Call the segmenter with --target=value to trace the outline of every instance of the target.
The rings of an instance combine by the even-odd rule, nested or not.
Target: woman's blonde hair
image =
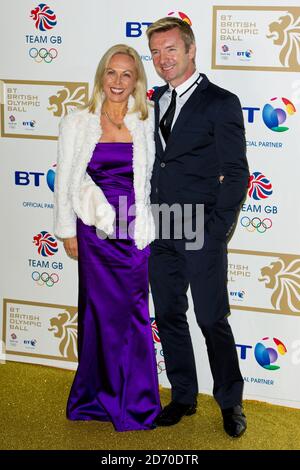
[[[92,94],[87,106],[89,112],[94,113],[99,105],[103,100],[103,78],[109,62],[114,55],[119,54],[123,54],[127,55],[133,59],[135,64],[137,79],[135,88],[132,94],[135,99],[135,106],[129,111],[134,112],[140,112],[140,119],[145,120],[148,116],[148,111],[146,98],[147,86],[147,80],[143,64],[136,50],[133,48],[124,44],[117,44],[108,49],[103,56],[100,61],[97,68],[94,81],[94,86]]]

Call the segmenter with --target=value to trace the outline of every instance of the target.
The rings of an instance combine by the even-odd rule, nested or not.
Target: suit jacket
[[[173,127],[164,152],[159,135],[159,99],[167,89],[167,85],[156,89],[152,98],[155,103],[155,132],[156,154],[151,183],[151,203],[157,203],[204,204],[205,218],[205,230],[214,237],[223,241],[227,239],[232,232],[240,206],[245,196],[248,183],[249,172],[246,156],[245,132],[241,107],[239,100],[236,95],[211,83],[205,75],[201,74],[203,79],[184,105]],[[220,175],[224,175],[224,181],[220,183]]]
[[[96,113],[89,113],[87,109],[76,111],[66,116],[61,120],[58,143],[58,155],[54,197],[54,234],[61,239],[76,236],[76,220],[77,216],[87,225],[93,225],[108,234],[113,233],[113,225],[115,218],[115,210],[108,202],[101,188],[97,186],[86,172],[88,164],[92,157],[94,149],[102,134],[100,123],[101,105]],[[155,238],[155,228],[150,205],[150,182],[154,159],[154,140],[153,136],[154,126],[153,108],[149,105],[149,117],[145,121],[140,120],[138,114],[130,111],[134,103],[134,99],[130,96],[128,106],[128,112],[123,120],[132,136],[133,142],[133,163],[135,202],[135,215],[134,239],[137,247],[141,250]]]

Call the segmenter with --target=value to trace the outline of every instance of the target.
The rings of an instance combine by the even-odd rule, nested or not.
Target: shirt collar
[[[198,70],[194,70],[196,71],[184,82],[178,86],[176,88],[177,95],[178,97],[183,93],[196,81],[200,74]],[[169,87],[168,92],[171,94],[174,88],[170,84]]]

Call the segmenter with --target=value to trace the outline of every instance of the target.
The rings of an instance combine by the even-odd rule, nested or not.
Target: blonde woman
[[[142,63],[137,53],[133,48],[120,44],[112,47],[104,54],[97,68],[92,96],[86,109],[79,110],[64,117],[60,126],[58,158],[55,192],[55,234],[63,240],[65,250],[70,257],[78,258],[79,275],[78,338],[79,365],[71,390],[67,406],[67,417],[71,420],[88,420],[111,421],[117,431],[153,429],[153,423],[160,410],[156,365],[148,307],[148,244],[154,239],[155,231],[149,203],[150,181],[154,156],[152,110],[146,99],[146,78]]]

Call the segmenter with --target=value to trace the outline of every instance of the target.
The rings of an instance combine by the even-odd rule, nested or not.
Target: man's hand
[[[78,248],[77,237],[73,237],[71,238],[67,238],[63,240],[64,248],[68,256],[72,258],[78,258]]]

